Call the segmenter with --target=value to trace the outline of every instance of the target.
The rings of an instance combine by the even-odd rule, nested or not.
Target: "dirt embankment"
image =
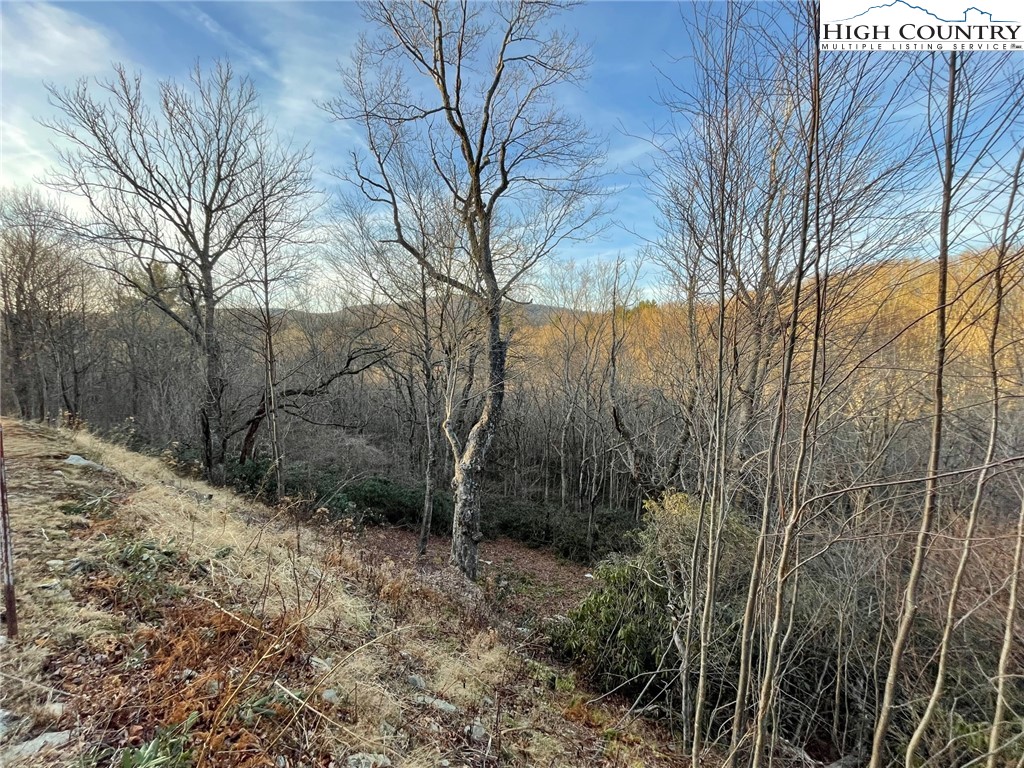
[[[0,646],[0,764],[43,766],[307,766],[632,766],[685,765],[657,729],[625,717],[627,711],[576,687],[572,674],[536,660],[539,641],[531,628],[541,616],[566,611],[588,588],[583,570],[509,542],[490,543],[482,556],[491,562],[481,586],[469,588],[445,567],[441,541],[434,559],[414,564],[412,538],[401,532],[297,528],[277,512],[203,484],[183,482],[158,460],[122,450],[83,433],[65,434],[15,422],[5,422],[21,636]],[[73,453],[95,464],[67,464]]]

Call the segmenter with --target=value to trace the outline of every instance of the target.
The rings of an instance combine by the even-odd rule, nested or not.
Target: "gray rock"
[[[3,741],[7,735],[13,728],[17,720],[17,716],[11,711],[0,709],[0,741]]]
[[[178,492],[190,498],[197,503],[206,503],[212,501],[213,497],[213,493],[201,493],[192,489],[186,489]]]
[[[422,691],[427,689],[427,685],[423,677],[414,673],[407,678],[409,685],[418,690]]]
[[[393,764],[386,755],[378,753],[358,753],[348,756],[346,765],[350,768],[390,768]]]
[[[333,689],[328,689],[323,691],[320,695],[323,700],[328,703],[339,707],[343,702],[342,697]]]
[[[320,673],[328,673],[333,669],[334,665],[333,661],[329,659],[325,659],[315,656],[310,656],[309,661],[310,665]]]
[[[414,698],[415,703],[426,704],[439,711],[450,714],[456,714],[461,710],[455,705],[442,699],[426,695],[419,695]]]
[[[29,741],[10,746],[0,754],[0,764],[4,764],[35,755],[44,750],[63,746],[71,740],[72,731],[65,731],[44,733]]]
[[[471,741],[479,743],[487,740],[488,736],[486,729],[484,728],[479,719],[476,719],[471,726],[466,727],[467,733]]]
[[[107,468],[95,462],[86,459],[79,455],[71,454],[63,463],[73,466],[90,468],[108,472]]]

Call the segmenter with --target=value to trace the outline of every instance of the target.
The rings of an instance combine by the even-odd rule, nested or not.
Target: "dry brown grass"
[[[617,766],[665,764],[648,739],[623,739],[567,716],[573,698],[548,688],[550,673],[500,636],[483,594],[444,568],[427,574],[333,529],[298,527],[284,514],[198,482],[178,479],[159,459],[137,455],[84,433],[59,434],[16,423],[7,430],[23,638],[3,650],[1,706],[22,715],[14,740],[72,726],[80,736],[68,747],[31,763],[73,765],[90,756],[105,761],[151,742],[162,728],[189,721],[186,741],[198,766],[228,766],[339,765],[356,750],[386,754],[395,766],[434,766],[443,759],[466,766]],[[79,453],[114,471],[67,469],[60,463],[68,453]],[[458,707],[456,714],[439,710],[417,697],[440,697]],[[622,712],[612,704],[600,704],[601,722],[617,722]],[[488,732],[484,742],[471,740],[468,729],[478,719]],[[427,692],[408,683],[414,673],[427,681]],[[63,715],[50,705],[64,703]]]

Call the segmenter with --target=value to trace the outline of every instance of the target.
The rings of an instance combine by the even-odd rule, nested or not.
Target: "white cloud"
[[[2,54],[0,66],[6,85],[7,78],[44,79],[61,79],[65,77],[90,75],[107,69],[117,47],[106,33],[70,11],[45,3],[4,3],[2,11]]]
[[[69,85],[78,78],[108,72],[112,61],[123,59],[118,42],[103,29],[74,13],[47,3],[8,3],[0,4],[2,19],[2,53],[0,61],[0,185],[29,184],[43,175],[55,159],[50,132],[35,121],[53,114],[43,82],[51,82],[59,87]]]
[[[4,107],[4,117],[0,122],[0,134],[2,134],[2,161],[0,161],[0,185],[5,186],[26,184],[44,175],[52,163],[52,151],[40,134],[41,129],[37,127],[26,129],[26,125],[32,126],[32,118],[21,111]],[[9,111],[15,114],[8,115]]]

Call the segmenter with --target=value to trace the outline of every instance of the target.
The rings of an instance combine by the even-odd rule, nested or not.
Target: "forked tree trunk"
[[[480,414],[460,449],[458,439],[446,420],[445,428],[452,449],[455,468],[452,482],[455,499],[453,526],[451,560],[468,579],[475,581],[478,576],[478,546],[482,538],[480,527],[481,508],[480,481],[485,459],[501,414],[504,396],[507,341],[501,336],[501,302],[498,298],[488,303],[488,387]]]

